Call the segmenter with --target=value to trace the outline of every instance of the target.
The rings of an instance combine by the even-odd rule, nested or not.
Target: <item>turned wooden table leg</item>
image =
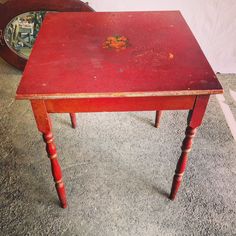
[[[185,133],[186,135],[184,140],[183,141],[181,149],[182,149],[182,152],[177,164],[174,177],[173,179],[171,191],[169,198],[172,200],[176,199],[175,198],[181,183],[186,167],[188,159],[188,155],[191,150],[193,139],[195,136],[198,127],[201,125],[204,114],[208,103],[209,97],[209,95],[200,95],[202,96],[197,96],[193,109],[189,112],[188,121],[188,125]]]
[[[155,123],[155,127],[158,128],[160,127],[160,123],[162,112],[163,111],[156,111]]]
[[[170,197],[171,200],[174,200],[180,186],[184,172],[186,168],[188,158],[188,154],[191,150],[193,139],[196,133],[196,129],[190,128],[192,127],[187,127],[186,132],[186,136],[181,147],[182,151],[181,155],[178,161],[175,173],[173,180]]]
[[[72,126],[72,128],[76,128],[77,124],[76,117],[76,113],[70,113],[71,122]]]
[[[66,200],[66,196],[64,184],[62,180],[62,174],[60,166],[57,157],[57,153],[55,144],[53,139],[51,121],[48,113],[47,112],[46,107],[43,100],[32,100],[31,103],[35,118],[37,125],[39,131],[42,132],[44,140],[46,144],[46,150],[51,163],[51,167],[52,173],[54,179],[57,192],[60,202],[62,208],[66,208],[67,205]]]
[[[67,205],[66,200],[66,196],[65,191],[64,184],[62,180],[62,174],[60,166],[57,158],[57,154],[56,147],[54,143],[53,136],[51,132],[43,134],[43,137],[46,144],[46,150],[51,163],[51,167],[52,173],[54,179],[55,185],[57,192],[62,208],[66,208]]]

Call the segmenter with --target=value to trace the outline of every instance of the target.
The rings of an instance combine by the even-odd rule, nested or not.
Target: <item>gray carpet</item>
[[[63,210],[59,207],[56,193],[51,175],[50,165],[40,133],[37,131],[29,102],[25,101],[14,101],[14,95],[21,76],[20,72],[0,60],[0,184],[0,235],[99,235],[104,236],[123,235],[140,235],[144,236],[165,235],[236,235],[236,145],[215,96],[211,98],[203,124],[198,130],[182,185],[176,200],[172,202],[166,197],[169,193],[177,160],[180,154],[180,146],[184,135],[187,111],[172,112],[168,111],[164,113],[159,130],[153,127],[155,112],[77,114],[78,128],[75,130],[71,128],[68,114],[52,115],[54,134],[67,193],[68,208]],[[225,96],[236,118],[236,104],[229,95],[229,89],[236,91],[236,75],[218,75],[225,89]]]

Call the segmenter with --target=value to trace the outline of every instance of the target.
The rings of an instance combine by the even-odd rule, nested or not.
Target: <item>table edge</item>
[[[163,96],[184,96],[189,95],[187,96],[206,95],[217,94],[221,94],[223,93],[223,89],[214,89],[212,90],[188,90],[170,91],[166,91],[134,92],[120,92],[111,93],[113,92],[101,93],[68,93],[42,94],[16,94],[16,100],[22,100],[53,99],[68,99],[75,98],[73,99],[88,98],[104,98],[125,97],[142,97]]]

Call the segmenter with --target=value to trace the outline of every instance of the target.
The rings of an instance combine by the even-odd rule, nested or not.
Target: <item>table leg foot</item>
[[[66,196],[65,191],[64,184],[62,180],[62,174],[61,169],[59,163],[57,159],[57,154],[56,147],[53,140],[53,136],[51,132],[47,133],[44,133],[43,136],[44,140],[46,144],[46,150],[51,163],[51,167],[52,173],[54,179],[57,192],[62,208],[66,208],[67,205],[66,200]]]
[[[60,182],[55,184],[57,192],[60,202],[60,204],[62,208],[66,208],[67,207],[67,203],[66,198],[65,190],[63,182]]]
[[[153,125],[157,128],[161,127],[160,126],[160,123],[162,112],[163,111],[156,111],[155,125]]]
[[[176,199],[175,198],[181,183],[184,172],[186,168],[188,158],[188,154],[191,150],[192,145],[194,136],[195,136],[197,130],[196,128],[192,128],[189,126],[188,126],[185,133],[186,135],[181,148],[182,149],[182,153],[178,161],[175,173],[173,180],[171,191],[171,193],[169,197],[172,200]]]
[[[75,129],[77,125],[76,117],[76,113],[70,113],[70,115],[72,127],[73,128]]]

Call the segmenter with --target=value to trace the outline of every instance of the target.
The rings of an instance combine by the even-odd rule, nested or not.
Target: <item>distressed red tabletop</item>
[[[222,88],[192,33],[182,16],[180,12],[159,11],[161,12],[120,12],[108,13],[104,12],[96,13],[91,12],[69,13],[50,13],[46,17],[16,93],[18,99],[61,98],[109,97],[120,96],[149,96],[194,95],[212,94],[222,92]]]

